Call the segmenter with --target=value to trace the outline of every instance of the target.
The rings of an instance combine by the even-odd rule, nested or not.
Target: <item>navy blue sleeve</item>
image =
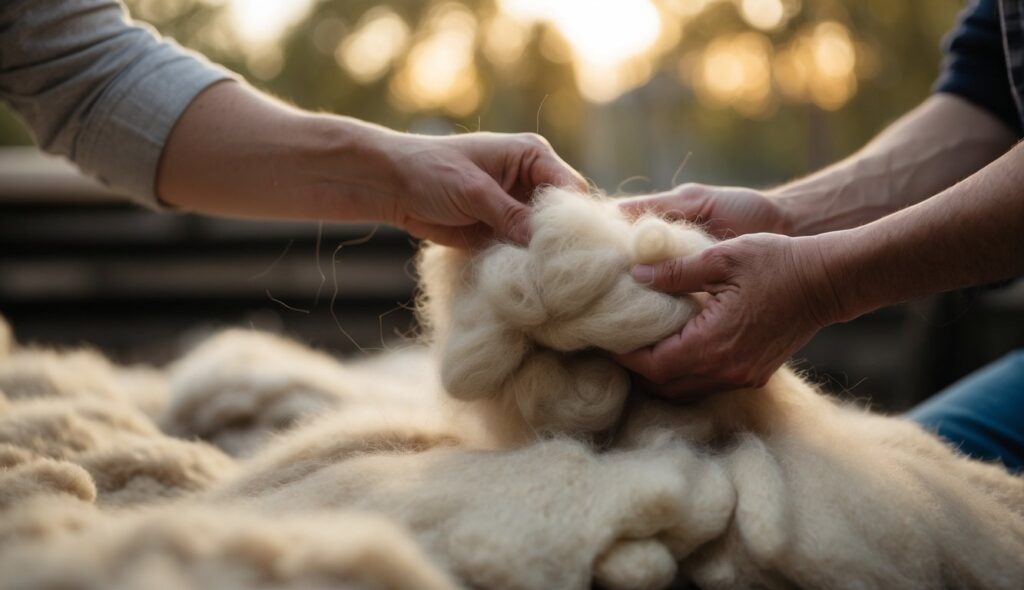
[[[933,88],[934,92],[949,93],[959,96],[992,113],[1020,136],[1022,132],[1021,118],[1012,94],[1003,42],[998,0],[975,0],[959,16],[957,26],[946,37],[943,44],[944,58],[941,73]]]

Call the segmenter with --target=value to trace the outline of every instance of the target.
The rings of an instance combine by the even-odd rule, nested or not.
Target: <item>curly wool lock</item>
[[[610,199],[592,198],[551,187],[538,195],[532,221],[533,235],[527,248],[501,243],[473,256],[436,245],[425,249],[419,264],[426,298],[421,310],[442,350],[441,375],[445,390],[455,398],[488,406],[514,439],[528,431],[543,432],[593,433],[609,429],[620,414],[629,389],[629,376],[600,350],[623,353],[657,341],[680,327],[696,311],[694,301],[657,292],[635,282],[628,272],[631,266],[695,253],[713,244],[709,237],[691,224],[672,224],[651,215],[631,223]],[[509,414],[518,414],[522,421],[509,429]]]

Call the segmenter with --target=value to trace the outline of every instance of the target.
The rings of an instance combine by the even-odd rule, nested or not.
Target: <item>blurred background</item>
[[[946,0],[128,0],[132,15],[245,76],[251,83],[303,108],[349,115],[402,130],[433,134],[536,131],[546,136],[561,155],[600,188],[612,194],[644,193],[689,181],[766,187],[806,173],[853,152],[885,125],[926,97],[939,69],[941,39],[964,2]],[[298,223],[259,223],[152,214],[113,200],[104,188],[81,180],[67,164],[39,156],[16,117],[0,111],[0,307],[23,340],[65,344],[93,343],[124,362],[165,362],[195,337],[218,326],[237,325],[279,330],[340,353],[398,347],[416,330],[410,309],[414,286],[408,264],[416,246],[401,233],[384,227],[362,244],[372,228]],[[882,409],[899,410],[1024,341],[1024,292],[1012,287],[948,295],[882,311],[823,332],[798,356],[798,364],[831,390],[871,401]]]

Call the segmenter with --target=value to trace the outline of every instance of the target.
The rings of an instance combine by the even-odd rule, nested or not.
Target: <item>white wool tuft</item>
[[[433,326],[442,351],[441,374],[445,389],[457,399],[517,409],[527,428],[516,437],[525,439],[533,432],[597,433],[612,427],[621,412],[630,385],[626,372],[607,358],[605,351],[626,352],[654,342],[678,329],[695,310],[692,300],[661,294],[635,282],[628,272],[633,264],[692,254],[713,242],[696,228],[647,216],[635,224],[627,220],[612,200],[588,197],[551,187],[538,195],[532,223],[533,235],[527,248],[501,243],[471,258],[438,246],[430,246],[421,256],[420,269],[426,301],[421,307],[425,323]]]
[[[1024,565],[1024,480],[995,465],[969,460],[914,424],[836,404],[786,368],[777,372],[764,388],[726,392],[683,406],[632,392],[626,374],[595,348],[619,349],[648,342],[685,321],[695,303],[652,292],[628,278],[628,265],[700,250],[710,242],[701,233],[650,217],[630,225],[610,203],[556,190],[542,196],[531,247],[496,246],[479,255],[434,247],[423,254],[424,310],[443,349],[443,376],[459,402],[439,393],[438,368],[428,352],[415,348],[347,365],[278,337],[238,330],[213,338],[170,369],[170,399],[163,399],[164,375],[114,366],[97,354],[18,350],[0,361],[0,585],[6,588],[393,588],[585,589],[637,590],[694,585],[703,588],[974,588],[1020,590]],[[161,411],[168,428],[253,454],[245,460],[234,460],[204,442],[170,438],[146,416]],[[564,437],[558,433],[603,433],[598,446],[590,436]]]

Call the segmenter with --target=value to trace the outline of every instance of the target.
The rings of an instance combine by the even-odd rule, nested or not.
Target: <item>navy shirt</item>
[[[945,55],[941,74],[934,87],[935,91],[955,94],[992,113],[1020,136],[1024,128],[1020,98],[1024,93],[1024,39],[1022,35],[1021,0],[976,0],[961,13],[956,27],[944,40]]]

